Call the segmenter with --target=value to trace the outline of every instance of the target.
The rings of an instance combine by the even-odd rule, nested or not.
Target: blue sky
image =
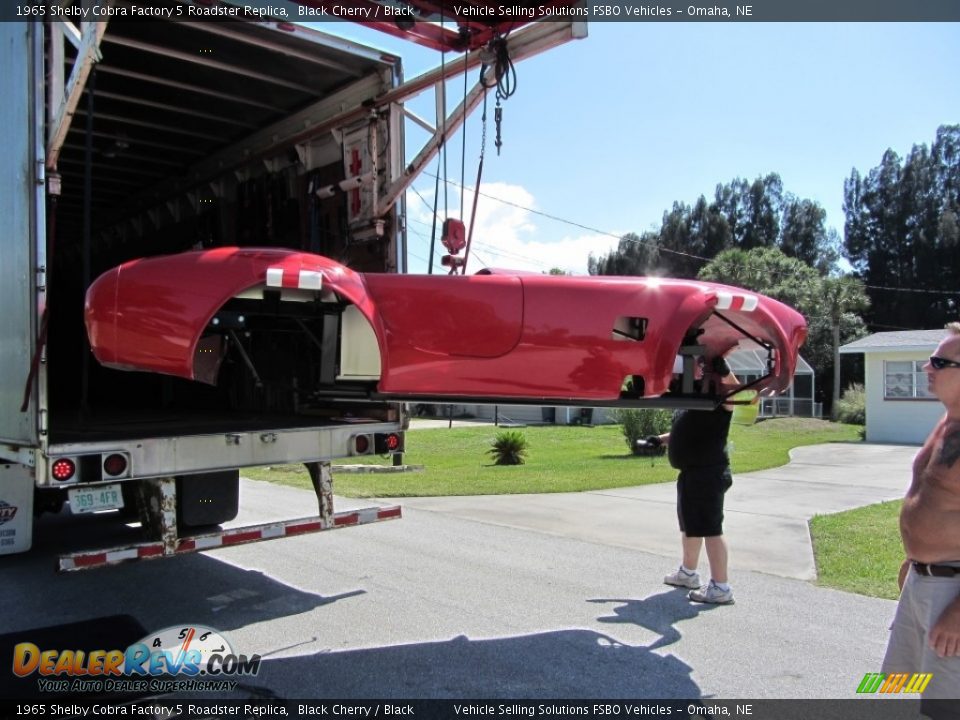
[[[542,271],[554,266],[585,274],[588,252],[606,253],[620,234],[659,227],[663,213],[677,200],[692,204],[702,193],[710,199],[717,184],[777,171],[787,192],[817,201],[827,212],[827,223],[843,234],[842,183],[854,167],[865,173],[878,164],[887,147],[904,156],[914,144],[932,143],[938,125],[960,123],[960,95],[956,88],[956,72],[960,64],[960,23],[686,23],[590,22],[589,36],[517,63],[517,92],[503,104],[503,148],[499,158],[493,145],[492,95],[485,164],[470,272],[485,265]],[[440,64],[440,54],[351,23],[315,23],[313,27],[400,55],[408,79]],[[410,271],[426,270],[434,178],[424,174],[414,185],[426,202],[410,193]],[[466,184],[472,187],[476,176],[481,127],[479,110],[467,121]],[[447,179],[460,183],[461,135],[448,141]],[[433,95],[427,92],[409,104],[420,115],[433,121]],[[459,188],[448,186],[447,215],[459,216]],[[408,154],[412,155],[426,138],[414,125],[408,132]],[[451,84],[449,107],[458,103],[463,91],[462,76]],[[527,208],[575,223],[580,227],[527,212]],[[495,202],[488,194],[513,204]]]

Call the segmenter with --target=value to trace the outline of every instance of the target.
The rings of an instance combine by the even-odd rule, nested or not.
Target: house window
[[[916,360],[914,361],[886,361],[884,365],[885,384],[884,393],[884,399],[935,399],[928,389],[927,374],[921,369],[927,360]]]

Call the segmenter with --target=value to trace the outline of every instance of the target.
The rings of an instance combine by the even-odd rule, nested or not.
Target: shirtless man
[[[932,679],[922,695],[924,699],[960,698],[960,322],[947,324],[948,333],[925,365],[930,391],[946,408],[946,413],[937,424],[914,461],[912,482],[904,499],[900,519],[901,535],[907,558],[900,571],[901,595],[882,668],[883,672],[932,673]]]

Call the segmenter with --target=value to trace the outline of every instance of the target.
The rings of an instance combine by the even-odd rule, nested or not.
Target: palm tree
[[[819,293],[820,303],[828,316],[832,331],[833,367],[833,382],[831,419],[836,420],[840,393],[840,362],[839,353],[841,324],[846,316],[861,312],[869,307],[870,302],[862,282],[851,276],[842,277],[824,277],[819,284]]]

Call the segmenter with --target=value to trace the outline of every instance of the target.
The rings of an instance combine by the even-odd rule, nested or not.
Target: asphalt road
[[[599,539],[567,536],[532,527],[505,526],[435,510],[408,508],[401,520],[157,561],[64,575],[52,572],[58,527],[51,523],[34,553],[0,559],[7,610],[0,617],[0,634],[84,620],[109,638],[109,616],[128,613],[151,631],[178,624],[203,624],[223,631],[237,652],[264,655],[260,673],[242,686],[242,694],[296,698],[850,698],[866,672],[878,672],[895,603],[815,587],[810,582],[744,569],[736,574],[737,605],[714,607],[688,603],[684,592],[660,584],[675,558]],[[311,493],[245,480],[242,490],[246,522],[310,514],[315,503]],[[81,530],[94,543],[99,530],[96,518],[86,518]],[[339,500],[338,510],[371,504]]]

